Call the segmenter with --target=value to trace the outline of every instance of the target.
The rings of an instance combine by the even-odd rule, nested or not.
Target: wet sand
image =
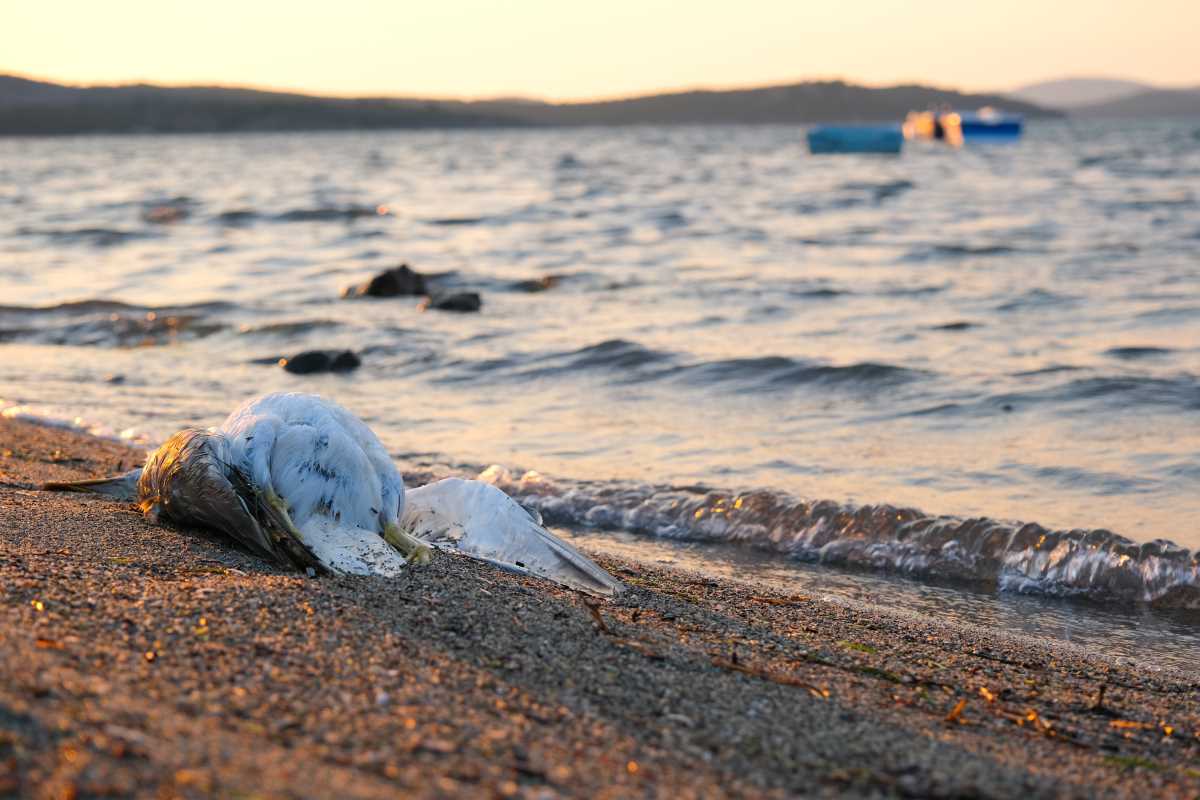
[[[272,568],[204,533],[151,526],[133,508],[104,498],[37,491],[42,481],[96,476],[131,467],[140,459],[121,445],[66,431],[0,419],[0,796],[539,797],[895,796],[948,797],[1183,797],[1200,795],[1200,682],[1106,662],[1067,649],[838,605],[607,557],[598,559],[631,587],[617,602],[604,602],[445,554],[397,579],[310,578]]]

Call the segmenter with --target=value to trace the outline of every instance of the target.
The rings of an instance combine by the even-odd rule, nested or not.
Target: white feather
[[[549,533],[527,510],[495,486],[479,481],[450,478],[406,491],[406,511],[400,525],[418,537],[440,548],[453,550],[512,570],[545,578],[576,589],[604,595],[614,595],[623,588],[619,582],[568,544]]]
[[[358,575],[398,576],[406,564],[406,560],[377,533],[335,521],[327,517],[313,517],[300,528],[305,543],[319,560],[334,572]]]

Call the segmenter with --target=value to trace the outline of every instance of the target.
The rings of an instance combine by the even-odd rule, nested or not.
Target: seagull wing
[[[400,527],[442,549],[454,550],[516,572],[538,576],[575,589],[604,596],[613,596],[623,589],[621,583],[573,547],[547,531],[519,504],[493,485],[478,481],[450,478],[406,491],[404,516]]]

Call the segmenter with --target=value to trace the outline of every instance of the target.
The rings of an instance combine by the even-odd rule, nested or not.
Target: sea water
[[[1046,619],[1065,607],[1117,655],[1159,647],[1161,660],[1195,663],[1189,623],[1176,617],[1200,603],[1200,120],[1119,122],[1031,121],[1020,143],[959,149],[912,142],[901,157],[809,156],[801,127],[767,126],[34,138],[0,139],[0,396],[9,412],[81,420],[93,428],[151,445],[183,425],[214,425],[247,396],[267,391],[320,392],[362,415],[412,476],[481,473],[531,504],[562,530],[625,548],[686,547],[690,566],[718,565],[722,545],[756,557],[738,564],[742,574],[884,581],[917,608],[970,618],[971,602],[922,604],[932,587],[990,603],[1042,603]],[[342,290],[400,262],[431,275],[440,289],[480,293],[480,313],[421,311],[417,297],[341,300]],[[308,349],[354,350],[363,366],[345,374],[291,375],[276,361]],[[1135,614],[1144,639],[1122,646],[1110,614]]]

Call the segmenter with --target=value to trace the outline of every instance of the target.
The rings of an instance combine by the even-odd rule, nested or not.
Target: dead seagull
[[[586,592],[609,596],[621,591],[621,583],[568,544],[549,533],[532,514],[493,485],[479,481],[451,478],[408,490],[385,448],[368,426],[341,406],[315,395],[274,393],[250,400],[232,413],[218,429],[182,429],[149,455],[143,467],[118,476],[94,480],[46,484],[45,489],[96,492],[137,503],[147,518],[216,529],[255,553],[280,564],[340,574],[395,576],[408,564],[429,561],[433,548],[458,552],[519,573],[537,576]]]

